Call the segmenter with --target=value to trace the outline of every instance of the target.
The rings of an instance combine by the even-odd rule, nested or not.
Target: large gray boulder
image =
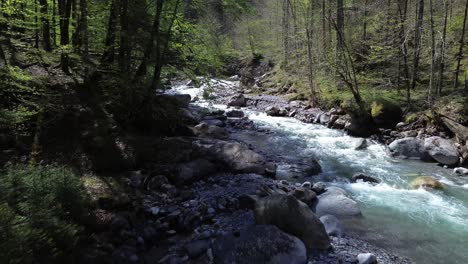
[[[209,161],[204,159],[198,159],[193,161],[179,164],[175,172],[171,177],[171,179],[175,184],[181,185],[189,183],[202,178],[216,172],[217,168],[216,165]]]
[[[458,164],[459,160],[459,154],[457,149],[455,145],[450,140],[439,137],[431,137],[424,140],[424,148],[433,159],[442,164],[451,166]]]
[[[323,224],[325,228],[328,235],[330,236],[341,237],[344,233],[344,228],[340,221],[336,216],[332,215],[325,215],[321,217],[320,216],[320,220]]]
[[[378,264],[376,256],[371,253],[362,253],[357,256],[358,264]]]
[[[261,155],[251,150],[245,145],[235,142],[231,142],[219,140],[207,139],[203,139],[195,142],[195,144],[198,148],[213,160],[215,160],[225,165],[232,171],[238,173],[253,173],[262,175],[273,176],[276,174],[276,164],[269,162]]]
[[[210,125],[204,122],[203,122],[193,128],[193,130],[194,134],[200,137],[214,138],[217,139],[225,139],[229,138],[229,134],[224,128],[214,125]]]
[[[330,240],[323,225],[318,218],[312,211],[309,206],[290,195],[280,194],[276,194],[264,198],[258,199],[254,211],[255,219],[257,224],[275,225],[285,232],[298,237],[304,242],[307,248],[312,249],[326,249],[330,248]]]
[[[326,215],[333,215],[339,218],[359,216],[362,214],[357,202],[348,197],[346,191],[340,188],[334,187],[328,187],[326,192],[318,196],[318,199],[315,205],[315,211],[316,215],[320,217]]]
[[[241,231],[239,236],[227,235],[219,238],[214,242],[213,249],[214,263],[225,264],[259,263],[270,264],[305,264],[307,261],[307,252],[304,243],[298,238],[285,233],[275,226],[271,225],[257,225]]]
[[[417,159],[426,160],[430,158],[424,146],[424,141],[420,139],[413,137],[409,137],[407,138],[399,139],[392,142],[388,147],[391,154],[396,157],[408,159]]]

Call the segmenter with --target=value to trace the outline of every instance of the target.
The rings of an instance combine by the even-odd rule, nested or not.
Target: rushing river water
[[[310,179],[314,181],[320,180],[346,189],[355,200],[359,202],[363,214],[362,218],[344,221],[348,233],[411,259],[416,263],[442,263],[446,264],[459,263],[468,263],[468,179],[456,175],[450,170],[439,167],[435,164],[416,161],[394,159],[388,155],[383,145],[375,144],[370,146],[365,150],[355,150],[355,146],[359,139],[348,136],[342,131],[329,129],[318,124],[306,124],[292,118],[270,117],[263,113],[246,110],[247,116],[259,126],[273,132],[267,135],[248,132],[240,133],[236,138],[252,145],[258,150],[274,155],[289,163],[315,157],[321,165],[323,173]],[[444,183],[445,188],[441,191],[433,191],[421,189],[414,190],[408,184],[418,176],[432,176]],[[354,173],[363,173],[379,179],[383,182],[376,185],[364,183],[348,183]],[[178,91],[196,95],[200,90],[184,90],[182,86]]]

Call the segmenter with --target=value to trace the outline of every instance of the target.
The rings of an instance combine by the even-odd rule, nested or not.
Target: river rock
[[[363,150],[367,148],[368,146],[368,140],[364,138],[362,138],[356,143],[355,148],[355,150]]]
[[[197,241],[192,241],[188,243],[184,246],[184,248],[188,256],[190,256],[192,258],[196,258],[204,254],[211,246],[211,241],[209,240],[195,240]]]
[[[322,182],[318,182],[313,184],[312,189],[317,195],[319,195],[325,192],[326,190],[326,185]]]
[[[458,174],[467,175],[468,175],[468,170],[467,168],[459,167],[454,169],[454,173]]]
[[[344,232],[344,228],[339,219],[333,215],[325,215],[321,217],[320,216],[320,220],[323,224],[328,235],[331,236],[340,237],[342,236]]]
[[[243,94],[239,94],[231,97],[228,103],[228,106],[237,107],[246,107],[247,101]]]
[[[214,259],[215,263],[223,264],[244,263],[284,264],[303,264],[307,262],[307,252],[304,243],[298,238],[285,233],[275,226],[271,225],[257,225],[241,231],[237,237],[233,235],[227,235],[217,239],[214,243],[213,250]]]
[[[392,142],[388,147],[390,152],[393,156],[401,158],[416,159],[426,160],[430,157],[424,147],[424,141],[420,139],[413,137],[409,137],[407,138],[399,139]]]
[[[189,105],[191,101],[191,96],[188,94],[159,94],[161,95],[157,95],[157,99],[160,100],[168,101],[173,102],[178,106],[182,108],[187,108]]]
[[[293,192],[293,196],[297,199],[307,204],[307,205],[311,205],[314,200],[318,198],[317,197],[316,193],[309,188],[297,187]]]
[[[330,246],[330,240],[323,225],[317,217],[307,205],[290,195],[276,194],[258,200],[254,211],[255,219],[257,224],[268,224],[275,225],[285,232],[298,237],[304,242],[307,248],[312,249],[328,249]]]
[[[334,123],[332,126],[332,128],[337,129],[344,129],[349,119],[349,116],[340,116]]]
[[[240,118],[244,117],[244,112],[239,110],[234,110],[226,112],[226,116],[228,117],[235,118]]]
[[[376,256],[371,253],[362,253],[358,255],[357,258],[359,264],[377,264],[377,260]]]
[[[352,182],[356,182],[360,181],[372,183],[380,183],[380,180],[374,178],[370,176],[360,173],[359,173],[352,176]]]
[[[225,129],[218,126],[212,125],[203,122],[193,128],[193,130],[194,134],[200,137],[214,138],[219,139],[225,139],[229,138],[229,134]]]
[[[327,125],[330,121],[330,115],[326,113],[324,113],[320,115],[319,119],[319,123],[323,125]]]
[[[224,127],[226,126],[225,122],[222,121],[218,119],[210,119],[206,120],[203,120],[203,123],[205,123],[209,125],[209,126],[213,126]]]
[[[373,120],[377,125],[388,128],[393,128],[401,120],[403,113],[402,109],[396,104],[390,101],[386,100],[377,100],[371,103],[371,112]]]
[[[276,173],[276,164],[269,162],[261,155],[251,150],[245,145],[236,142],[232,142],[210,139],[203,139],[195,142],[194,143],[199,149],[213,160],[219,161],[221,163],[226,165],[231,171],[238,173],[252,173],[269,176],[274,176]]]
[[[438,162],[444,165],[448,165],[450,166],[458,164],[459,160],[459,154],[457,149],[454,144],[450,140],[439,137],[429,137],[424,142],[424,146],[429,155]]]
[[[178,165],[176,171],[171,179],[175,184],[181,185],[192,182],[198,180],[215,172],[217,169],[216,165],[209,161],[204,159],[198,159],[193,161],[181,164]]]
[[[329,214],[334,215],[339,218],[359,216],[361,215],[361,211],[357,202],[348,197],[343,189],[335,187],[328,187],[326,192],[318,196],[318,200],[315,205],[315,211],[316,215],[320,217]]]
[[[434,178],[429,176],[423,176],[417,178],[411,182],[411,186],[416,189],[421,187],[425,188],[429,188],[439,190],[443,189],[443,186],[441,182]]]

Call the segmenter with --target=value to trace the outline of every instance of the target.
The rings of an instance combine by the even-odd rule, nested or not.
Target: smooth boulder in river
[[[228,103],[228,106],[237,107],[245,107],[247,103],[247,101],[244,95],[243,94],[239,94],[237,95],[233,95],[235,96],[231,97]]]
[[[203,122],[193,128],[193,130],[194,134],[200,137],[214,138],[219,139],[225,139],[229,138],[229,134],[224,128],[214,125],[210,125],[206,123]]]
[[[413,137],[409,137],[407,138],[399,139],[394,141],[388,146],[389,150],[393,156],[401,158],[414,159],[419,159],[423,160],[428,159],[428,154],[425,149],[423,140]]]
[[[433,159],[440,163],[444,165],[448,165],[450,166],[458,164],[459,160],[459,154],[457,149],[454,144],[450,140],[439,137],[431,137],[424,140],[424,146],[426,150]]]
[[[340,237],[342,236],[344,232],[344,228],[340,221],[336,216],[332,215],[325,215],[321,217],[320,216],[320,221],[324,224],[327,234],[331,236]]]
[[[275,225],[285,232],[298,237],[304,242],[307,248],[312,249],[326,249],[330,248],[330,240],[322,223],[319,219],[306,204],[298,200],[294,197],[290,195],[276,194],[267,197],[258,199],[254,211],[255,219],[257,224],[262,224]]]
[[[316,215],[320,217],[328,214],[333,215],[339,218],[358,216],[362,214],[357,202],[348,197],[346,191],[340,188],[334,187],[328,187],[326,192],[318,196],[318,200],[315,205],[315,211]]]
[[[214,241],[213,252],[215,263],[224,264],[258,263],[271,264],[305,264],[307,261],[307,252],[304,243],[296,237],[286,234],[277,227],[272,225],[257,225],[241,231],[238,237],[231,235],[224,236]]]

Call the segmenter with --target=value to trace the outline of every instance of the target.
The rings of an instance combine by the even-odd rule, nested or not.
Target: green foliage
[[[0,128],[12,129],[19,133],[27,131],[38,113],[40,106],[39,102],[44,92],[40,84],[34,81],[32,77],[17,67],[6,66],[0,69],[0,87],[3,87],[0,91],[0,96],[2,100],[0,103]]]
[[[40,166],[36,167],[28,166],[9,167],[6,172],[0,179],[0,249],[0,258],[7,263],[55,263],[64,261],[78,241],[78,235],[81,230],[80,226],[76,223],[77,219],[82,216],[87,205],[87,199],[85,190],[79,178],[74,175],[70,170],[62,167]]]

